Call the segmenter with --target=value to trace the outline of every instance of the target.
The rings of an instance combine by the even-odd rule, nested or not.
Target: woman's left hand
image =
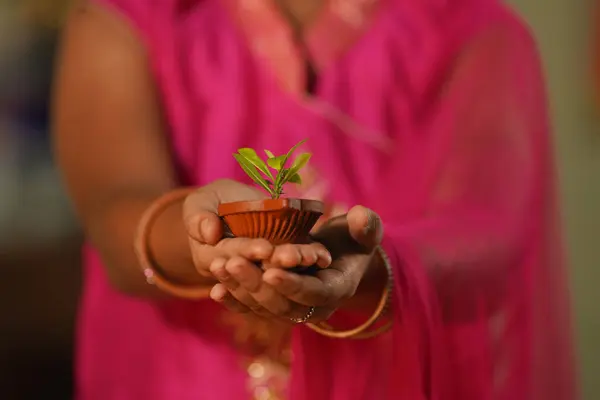
[[[270,261],[263,264],[264,272],[249,262],[243,260],[218,260],[210,269],[221,283],[216,285],[211,292],[211,297],[234,311],[243,312],[253,311],[262,316],[290,319],[303,319],[312,307],[315,308],[309,322],[325,321],[347,300],[354,296],[361,282],[374,263],[374,251],[381,241],[383,231],[380,219],[374,212],[361,206],[356,206],[345,215],[331,219],[312,237],[317,243],[306,245],[285,245],[277,247]],[[311,265],[311,260],[317,252],[323,256],[318,263],[320,267],[325,267],[314,275],[301,275],[285,269],[301,265]],[[321,251],[323,245],[331,255],[331,265]]]

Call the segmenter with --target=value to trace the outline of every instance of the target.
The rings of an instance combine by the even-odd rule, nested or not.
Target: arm
[[[76,9],[69,18],[64,34],[55,85],[54,136],[56,157],[63,172],[67,187],[88,236],[101,255],[112,285],[125,293],[136,295],[158,295],[139,270],[132,243],[136,226],[143,212],[158,196],[175,188],[177,183],[161,116],[157,92],[147,64],[146,55],[139,40],[125,22],[99,6],[83,6]],[[206,283],[206,279],[197,274],[193,264],[182,216],[182,204],[177,204],[165,212],[157,221],[151,239],[152,256],[168,277],[174,281],[196,285]]]

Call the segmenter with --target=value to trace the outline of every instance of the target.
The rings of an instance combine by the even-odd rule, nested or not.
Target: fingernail
[[[368,235],[372,229],[373,221],[372,211],[368,209],[366,209],[367,218],[367,222],[364,228],[363,229],[363,234]]]
[[[330,253],[325,251],[320,251],[318,254],[319,258],[324,261],[327,265],[327,266],[331,264],[332,260]]]
[[[211,299],[215,301],[220,302],[223,300],[223,296],[219,294],[219,291],[217,287],[215,286],[212,288],[209,295]]]

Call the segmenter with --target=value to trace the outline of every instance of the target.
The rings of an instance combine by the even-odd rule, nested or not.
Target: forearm
[[[104,208],[104,212],[98,213],[89,225],[89,232],[94,245],[99,250],[112,285],[126,294],[143,297],[164,297],[164,294],[147,283],[134,251],[133,241],[139,221],[145,210],[156,200],[156,196],[130,196],[113,201]],[[154,266],[169,280],[184,285],[208,285],[212,283],[198,274],[195,270],[188,242],[188,238],[182,216],[182,201],[170,205],[156,219],[151,229],[149,247]]]

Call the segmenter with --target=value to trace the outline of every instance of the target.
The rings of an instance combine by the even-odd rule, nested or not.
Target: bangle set
[[[367,321],[355,328],[347,330],[334,330],[330,325],[323,322],[317,324],[307,323],[306,325],[315,332],[327,337],[341,339],[366,339],[374,337],[389,331],[392,327],[393,321],[388,321],[381,326],[374,329],[370,329],[387,314],[391,302],[394,283],[393,270],[389,258],[381,246],[377,246],[377,251],[385,266],[388,276],[387,281],[378,304],[374,312]]]
[[[183,200],[196,189],[190,188],[182,188],[170,192],[160,197],[150,205],[143,214],[139,222],[134,242],[134,248],[140,266],[147,282],[155,286],[162,291],[170,295],[184,299],[195,300],[208,298],[211,288],[206,286],[196,287],[175,284],[171,282],[164,276],[160,272],[150,254],[150,235],[154,224],[159,216],[169,207]]]
[[[150,247],[150,236],[153,226],[157,219],[166,209],[174,204],[183,200],[196,189],[193,188],[182,188],[165,194],[152,203],[143,214],[139,222],[134,242],[134,248],[140,266],[147,282],[155,286],[162,291],[173,296],[190,300],[197,300],[209,297],[211,288],[206,286],[196,287],[182,285],[171,282],[160,272],[151,256]],[[293,323],[304,324],[314,331],[327,337],[341,339],[366,339],[374,337],[389,331],[393,324],[391,320],[376,328],[372,327],[385,316],[390,306],[394,283],[393,270],[389,258],[383,249],[379,245],[376,250],[385,266],[388,278],[380,299],[374,312],[366,322],[355,328],[347,330],[335,330],[328,324],[324,322],[316,324],[308,322],[316,309],[312,306],[305,317],[297,319],[291,319]]]

